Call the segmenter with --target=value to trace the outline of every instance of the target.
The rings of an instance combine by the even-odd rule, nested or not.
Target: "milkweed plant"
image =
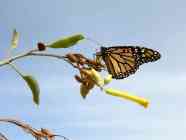
[[[102,62],[96,59],[91,59],[84,56],[84,54],[76,53],[68,53],[64,55],[60,55],[52,53],[47,53],[47,48],[56,49],[61,49],[68,48],[72,47],[83,40],[87,39],[84,35],[80,34],[76,34],[65,38],[61,38],[48,44],[41,42],[37,42],[37,47],[30,50],[24,53],[16,55],[17,56],[11,56],[11,51],[17,48],[18,47],[19,37],[20,37],[19,33],[15,30],[14,29],[11,42],[11,46],[9,50],[9,56],[6,58],[0,61],[0,67],[7,65],[8,65],[18,73],[26,83],[26,84],[30,89],[32,93],[33,101],[36,105],[39,105],[40,99],[40,89],[39,84],[36,79],[36,78],[31,75],[24,74],[21,70],[17,68],[17,67],[14,63],[16,60],[24,58],[28,56],[38,56],[53,57],[59,59],[61,59],[70,64],[73,68],[78,69],[79,73],[73,76],[80,85],[80,95],[85,99],[92,89],[96,87],[100,88],[101,91],[106,94],[114,96],[119,97],[122,99],[126,99],[135,102],[144,107],[147,108],[149,104],[149,101],[141,97],[136,96],[129,93],[125,91],[121,91],[113,88],[108,87],[108,83],[112,82],[112,75],[108,74],[108,76],[104,77],[100,75],[101,69],[105,69],[105,65],[101,63]]]

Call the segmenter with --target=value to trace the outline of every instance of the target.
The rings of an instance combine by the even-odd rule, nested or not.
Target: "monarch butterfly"
[[[160,59],[161,55],[159,52],[148,48],[136,46],[113,46],[111,47],[105,48],[107,47],[101,47],[101,51],[96,53],[96,57],[99,58],[101,57],[102,59],[105,63],[108,71],[112,76],[115,79],[122,79],[127,77],[136,72],[140,65],[145,64],[143,63],[153,62],[159,59]]]

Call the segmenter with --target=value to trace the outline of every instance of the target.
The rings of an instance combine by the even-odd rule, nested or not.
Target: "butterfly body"
[[[148,48],[136,46],[114,46],[112,47],[101,47],[101,50],[98,54],[97,52],[97,56],[101,56],[106,65],[108,71],[112,76],[113,78],[118,79],[122,79],[127,77],[130,75],[135,73],[139,67],[141,65],[145,63],[152,62],[157,60],[160,59],[161,56],[159,52],[153,50]]]

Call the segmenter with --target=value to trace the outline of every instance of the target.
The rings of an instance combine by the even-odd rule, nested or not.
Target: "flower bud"
[[[43,51],[47,48],[46,47],[43,43],[39,42],[38,42],[37,46],[39,51]]]
[[[98,86],[103,87],[104,83],[104,81],[101,76],[97,71],[92,68],[91,70],[92,78]]]
[[[18,47],[19,37],[20,36],[18,32],[15,30],[13,32],[11,43],[11,48],[15,48],[14,49]]]
[[[112,80],[112,75],[109,74],[105,79],[104,77],[104,85],[105,85],[109,84]]]

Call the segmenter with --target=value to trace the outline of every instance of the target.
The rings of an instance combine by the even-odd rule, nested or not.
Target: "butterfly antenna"
[[[99,46],[104,46],[102,44],[95,40],[89,37],[86,37],[85,39]]]

